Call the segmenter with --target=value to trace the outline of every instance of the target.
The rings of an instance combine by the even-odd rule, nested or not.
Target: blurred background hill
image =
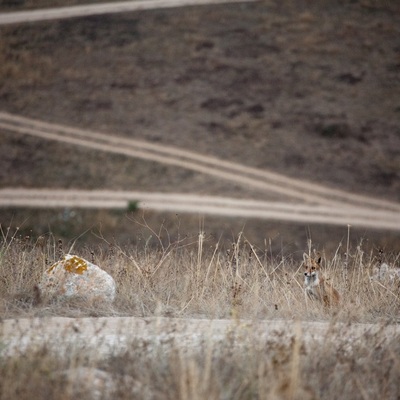
[[[165,9],[5,26],[0,27],[0,110],[51,122],[175,146],[258,168],[272,170],[298,179],[397,202],[400,198],[400,6],[394,1],[271,1]],[[221,180],[183,169],[14,134],[3,130],[0,134],[0,187],[36,187],[137,190],[194,193],[277,200],[275,196],[236,186]],[[1,228],[21,226],[23,234],[40,235],[50,231],[67,241],[89,229],[80,241],[99,243],[98,232],[110,241],[132,243],[147,234],[131,218],[142,220],[142,212],[91,210],[37,210],[5,209],[1,211]],[[347,234],[347,228],[226,218],[204,217],[204,227],[211,241],[235,238],[243,228],[247,238],[261,248],[271,246],[277,251],[300,252],[310,235],[317,246],[334,249]],[[170,235],[186,234],[196,236],[203,216],[164,214],[147,211],[144,217],[154,228],[164,223]],[[352,229],[352,239],[358,243],[362,238],[374,248],[383,247],[400,250],[400,233]],[[50,6],[48,1],[0,1],[0,10],[4,12]],[[51,6],[72,5],[78,2],[59,0]]]

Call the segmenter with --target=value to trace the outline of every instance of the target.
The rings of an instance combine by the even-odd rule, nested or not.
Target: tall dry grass
[[[380,252],[365,253],[362,242],[354,249],[339,245],[336,253],[329,256],[322,253],[322,270],[326,278],[341,294],[341,307],[327,308],[305,296],[303,288],[303,273],[300,260],[303,254],[274,257],[267,249],[257,249],[241,234],[227,246],[219,242],[211,245],[202,231],[197,237],[171,239],[162,227],[158,232],[145,225],[145,233],[140,244],[130,248],[122,248],[115,244],[104,242],[104,246],[92,248],[61,244],[51,235],[35,238],[19,236],[18,231],[12,232],[3,229],[0,250],[0,306],[3,315],[9,317],[21,315],[36,316],[61,313],[65,315],[112,315],[153,316],[262,319],[269,318],[292,318],[306,320],[326,320],[333,317],[339,321],[364,322],[374,322],[398,319],[400,289],[398,280],[391,281],[371,279],[375,269],[385,262],[394,268],[399,267],[400,255]],[[40,297],[35,289],[45,268],[60,258],[64,252],[76,253],[100,266],[114,277],[118,288],[117,298],[112,308],[105,308],[98,304],[41,304]],[[305,252],[312,252],[312,242],[305,246]]]
[[[340,307],[328,309],[306,298],[303,291],[303,274],[298,260],[303,255],[274,258],[268,250],[256,248],[240,234],[228,247],[218,243],[211,245],[201,231],[197,238],[170,239],[164,230],[157,231],[148,228],[141,245],[124,249],[115,244],[105,243],[104,247],[90,248],[64,245],[51,236],[37,238],[20,237],[18,231],[11,232],[3,229],[0,250],[0,290],[2,318],[63,315],[68,316],[160,316],[190,318],[229,318],[236,320],[285,319],[289,320],[330,321],[331,327],[323,340],[311,344],[298,332],[287,333],[279,330],[261,340],[263,332],[248,330],[242,337],[228,331],[217,341],[209,339],[206,333],[201,346],[185,350],[171,332],[167,344],[143,339],[132,339],[122,353],[95,360],[84,350],[70,352],[62,357],[46,344],[9,355],[4,352],[5,346],[0,335],[0,399],[70,399],[79,397],[87,399],[329,399],[397,399],[400,376],[400,343],[398,336],[389,337],[378,330],[373,334],[367,332],[350,344],[347,329],[354,322],[375,322],[384,329],[386,323],[397,321],[399,313],[399,282],[370,280],[373,268],[385,262],[398,267],[399,254],[365,253],[361,242],[356,249],[338,247],[337,252],[330,256],[324,255],[322,263],[325,275],[340,292],[342,299]],[[46,267],[58,259],[69,250],[99,265],[113,276],[118,286],[117,299],[112,308],[80,303],[43,304],[34,289]],[[16,336],[23,343],[26,332],[16,330]],[[312,252],[312,242],[304,250]]]

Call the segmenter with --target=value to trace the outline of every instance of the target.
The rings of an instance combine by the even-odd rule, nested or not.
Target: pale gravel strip
[[[269,202],[241,199],[171,193],[152,193],[109,191],[97,191],[47,189],[9,189],[0,189],[0,207],[24,207],[47,208],[98,208],[127,209],[129,201],[139,201],[138,207],[142,209],[149,209],[157,211],[202,214],[224,216],[312,223],[326,223],[336,225],[349,225],[379,229],[400,230],[400,218],[398,214],[385,211],[379,212],[370,212],[372,210],[349,207],[331,207],[275,202]]]
[[[233,3],[240,3],[253,2],[258,0],[136,0],[134,1],[126,1],[110,3],[105,3],[64,7],[40,9],[28,11],[8,12],[0,14],[0,25],[55,20],[106,14],[129,12],[144,10],[181,7]]]
[[[6,113],[0,112],[0,121],[3,128],[52,140],[62,141],[107,151],[105,144],[109,143],[109,151],[152,160],[191,169],[225,179],[236,181],[236,183],[246,184],[263,190],[272,191],[307,201],[335,205],[348,203],[359,206],[365,206],[378,207],[400,212],[400,205],[389,201],[349,193],[300,180],[292,179],[276,173],[249,167],[180,149],[127,138],[117,137],[99,133],[47,123]],[[81,138],[90,139],[89,142],[80,141]],[[74,140],[71,136],[76,136],[78,141]],[[7,122],[1,122],[2,118]],[[70,137],[66,139],[65,134]]]
[[[120,201],[126,203],[130,201],[137,201],[146,203],[153,202],[166,202],[172,204],[187,204],[203,206],[214,205],[212,206],[233,207],[248,209],[261,209],[302,212],[311,214],[316,213],[321,213],[327,215],[339,215],[337,214],[362,216],[368,218],[374,218],[387,219],[392,221],[398,219],[400,224],[400,215],[392,212],[367,209],[358,207],[348,206],[334,207],[330,206],[302,204],[290,202],[267,201],[195,194],[179,193],[151,192],[111,190],[53,189],[55,188],[13,188],[0,188],[0,200],[6,205],[8,200],[16,200],[29,201],[34,199],[38,199],[42,201],[53,200],[80,201]]]
[[[204,346],[211,345],[216,348],[230,337],[234,346],[261,345],[266,342],[288,340],[295,337],[304,341],[304,345],[311,345],[316,342],[322,344],[328,339],[346,338],[350,347],[366,334],[372,335],[379,334],[382,339],[393,339],[400,334],[400,325],[360,324],[333,324],[329,322],[315,322],[284,320],[224,320],[165,318],[150,317],[146,318],[128,317],[75,318],[49,317],[45,318],[19,319],[15,320],[7,319],[0,322],[1,356],[21,355],[31,348],[38,348],[45,345],[48,349],[64,355],[80,358],[83,354],[98,359],[122,353],[128,349],[130,342],[143,340],[152,350],[162,346],[166,351],[172,346],[200,351]]]

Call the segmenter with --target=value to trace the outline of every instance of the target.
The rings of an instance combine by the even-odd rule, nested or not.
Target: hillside
[[[400,198],[400,108],[398,97],[400,87],[399,6],[370,2],[319,1],[314,3],[265,1],[256,3],[207,6],[141,12],[1,27],[0,110],[56,123],[175,146],[262,169],[269,169],[295,178],[398,202]],[[89,189],[94,188],[197,193],[263,199],[267,195],[184,169],[55,143],[2,131],[0,138],[0,186],[48,187]],[[304,248],[308,227],[266,222],[211,218],[209,228],[213,234],[235,235],[245,224],[250,236],[262,242],[266,238],[284,235],[289,242]],[[29,227],[48,226],[53,217],[43,214],[36,223],[31,211],[9,210],[3,213],[2,226],[14,219],[29,219]],[[327,239],[341,240],[347,228],[312,227],[322,246]],[[357,238],[365,235],[382,244],[399,245],[396,233],[358,231]],[[118,234],[122,216],[109,215],[100,219],[110,221],[112,235]],[[99,221],[93,212],[87,224],[72,223],[74,233]],[[198,227],[199,216],[184,217],[187,226]],[[151,214],[148,218],[156,222],[175,216]],[[58,211],[54,216],[55,224],[59,218]]]

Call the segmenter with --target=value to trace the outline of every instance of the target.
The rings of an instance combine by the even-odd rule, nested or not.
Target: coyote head
[[[303,256],[303,265],[305,269],[304,276],[305,274],[305,285],[306,289],[311,287],[316,286],[319,284],[319,274],[321,258],[319,255],[315,258],[313,258],[304,253]]]

